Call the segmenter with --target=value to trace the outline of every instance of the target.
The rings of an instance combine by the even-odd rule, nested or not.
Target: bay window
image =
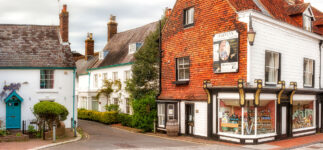
[[[273,85],[278,83],[279,79],[280,71],[280,54],[276,52],[266,51],[265,56],[265,80],[266,84],[273,84]]]
[[[307,100],[300,101],[296,101],[296,99],[293,103],[293,106],[292,111],[293,109],[292,121],[293,129],[298,129],[314,127],[315,122],[314,121],[315,117],[314,115],[315,109],[315,105],[313,100],[311,100],[305,101]]]
[[[242,108],[241,108],[238,100],[220,100],[219,109],[219,131],[224,133],[233,134],[242,134],[241,126],[242,112]]]
[[[314,87],[313,80],[314,82],[314,72],[313,74],[314,66],[314,60],[309,59],[305,58],[304,61],[304,87]]]

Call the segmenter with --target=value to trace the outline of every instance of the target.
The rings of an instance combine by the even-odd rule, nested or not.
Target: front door
[[[6,128],[9,129],[20,129],[21,127],[21,103],[16,97],[12,97],[8,102],[7,100],[6,107]]]
[[[186,104],[185,108],[186,116],[185,120],[186,134],[191,135],[193,135],[194,123],[194,104]]]
[[[290,128],[289,123],[290,125],[288,114],[290,107],[289,108],[289,103],[282,103],[280,110],[281,114],[280,113],[281,117],[281,137],[283,138],[287,138],[288,136],[288,135]]]

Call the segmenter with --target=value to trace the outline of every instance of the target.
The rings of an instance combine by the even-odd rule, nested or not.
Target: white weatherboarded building
[[[145,39],[151,32],[155,31],[158,24],[158,22],[151,23],[137,28],[118,33],[117,32],[117,24],[114,16],[111,16],[108,26],[108,42],[102,51],[97,54],[94,53],[94,46],[91,34],[86,41],[86,45],[85,56],[81,58],[76,62],[77,68],[77,88],[76,88],[78,99],[78,108],[82,108],[104,112],[106,111],[105,106],[112,104],[118,104],[121,112],[131,114],[132,110],[129,100],[129,95],[125,89],[127,80],[131,78],[131,69],[134,59],[134,54],[142,45]],[[112,93],[109,98],[103,95],[102,94],[98,100],[96,97],[98,90],[102,87],[104,79],[112,81],[116,80],[120,80],[121,84],[121,90],[117,92]]]
[[[20,25],[0,25],[0,111],[0,127],[8,129],[23,129],[22,122],[26,120],[26,128],[35,118],[32,109],[35,104],[42,101],[51,101],[59,103],[65,106],[69,111],[68,119],[64,122],[67,128],[71,128],[71,118],[76,118],[76,107],[74,107],[74,87],[75,65],[68,41],[68,37],[62,38],[62,34],[68,35],[68,13],[65,6],[62,12],[61,18],[63,23],[59,26]]]

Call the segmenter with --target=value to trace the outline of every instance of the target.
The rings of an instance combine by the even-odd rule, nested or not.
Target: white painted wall
[[[319,69],[320,65],[319,44],[319,40],[308,36],[298,32],[272,24],[256,18],[253,18],[253,27],[256,32],[256,37],[254,45],[250,47],[250,66],[250,82],[252,86],[254,79],[260,79],[265,80],[265,51],[267,50],[281,53],[281,80],[285,80],[288,87],[290,82],[295,81],[298,83],[298,88],[303,88],[303,64],[304,58],[307,58],[315,60],[315,88],[319,88]]]
[[[21,105],[21,119],[26,121],[28,123],[35,118],[31,110],[36,103],[40,102],[40,100],[53,100],[63,105],[68,109],[69,113],[68,118],[64,122],[67,128],[71,128],[71,123],[70,119],[72,118],[73,114],[73,70],[54,70],[54,89],[40,89],[40,70],[34,69],[36,70],[12,70],[6,69],[4,70],[0,70],[0,83],[1,91],[5,84],[8,85],[12,83],[21,83],[22,85],[19,91],[16,92],[24,99]],[[6,121],[6,105],[2,97],[0,101],[0,120]],[[76,106],[75,102],[75,117],[77,118]]]
[[[129,98],[129,94],[126,92],[125,87],[126,87],[125,80],[126,82],[125,75],[125,71],[131,71],[131,66],[133,65],[124,65],[126,66],[121,66],[106,68],[95,70],[91,70],[90,72],[90,76],[87,75],[79,76],[79,88],[78,86],[79,92],[79,100],[81,96],[87,96],[89,101],[89,108],[87,109],[91,109],[91,98],[96,95],[97,91],[102,87],[103,83],[104,76],[102,75],[107,72],[107,79],[112,80],[113,72],[118,72],[118,77],[122,84],[122,89],[117,93],[112,93],[109,99],[109,102],[112,103],[114,98],[119,98],[119,105],[121,112],[126,113],[126,98]],[[103,112],[107,110],[105,110],[105,105],[106,105],[108,101],[106,97],[104,96],[100,96],[99,101],[99,111]],[[94,77],[97,73],[98,79],[98,88],[94,87]],[[130,109],[130,113],[132,113],[132,109]]]

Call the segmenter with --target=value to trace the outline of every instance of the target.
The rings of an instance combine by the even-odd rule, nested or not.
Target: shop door
[[[290,131],[289,126],[289,118],[288,120],[289,116],[288,118],[289,107],[289,103],[283,103],[281,106],[281,115],[280,113],[281,117],[281,136],[282,138],[286,138],[288,137],[289,129]]]
[[[186,121],[185,125],[186,129],[186,134],[191,135],[193,135],[194,123],[194,104],[186,104],[185,108],[186,116],[185,123]]]

